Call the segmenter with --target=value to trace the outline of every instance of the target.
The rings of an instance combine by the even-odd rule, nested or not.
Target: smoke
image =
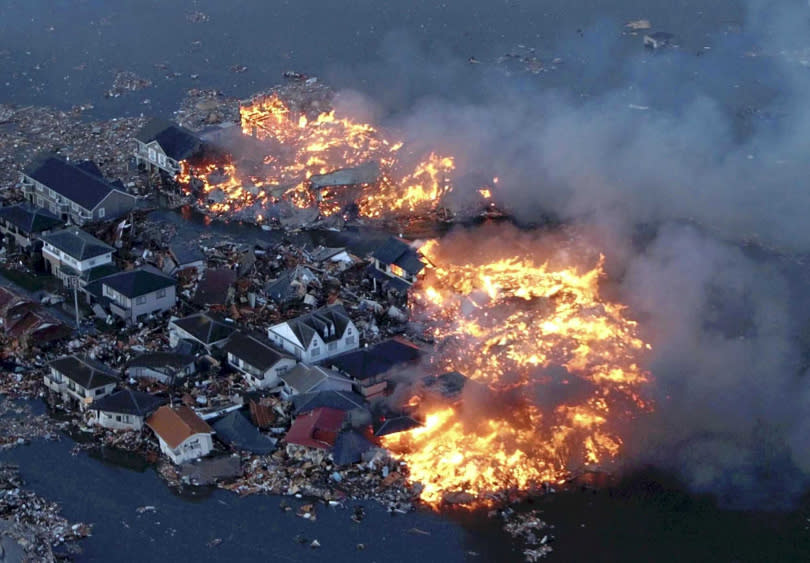
[[[538,77],[532,75],[505,77],[494,62],[472,66],[442,53],[434,56],[405,36],[391,36],[377,66],[355,69],[352,79],[376,75],[375,96],[392,125],[405,132],[411,147],[455,155],[458,170],[499,178],[493,200],[527,224],[549,215],[600,230],[617,296],[627,304],[653,346],[649,367],[654,378],[655,412],[642,420],[627,441],[631,464],[653,463],[676,471],[694,490],[715,493],[726,503],[737,505],[785,505],[808,485],[810,454],[803,441],[810,429],[810,387],[804,373],[808,356],[806,291],[801,253],[810,251],[810,193],[807,189],[810,111],[806,103],[810,89],[807,3],[793,0],[775,4],[751,0],[740,32],[719,25],[711,36],[681,40],[679,49],[644,53],[640,38],[621,37],[622,22],[599,22],[560,44],[561,68]]]

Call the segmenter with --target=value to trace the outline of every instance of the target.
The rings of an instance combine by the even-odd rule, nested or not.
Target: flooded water
[[[206,0],[192,1],[6,0],[0,6],[0,103],[43,104],[64,108],[92,103],[91,119],[123,115],[171,115],[189,87],[216,88],[239,98],[276,84],[286,69],[317,75],[335,87],[362,91],[389,113],[401,112],[426,95],[473,100],[479,91],[490,95],[503,75],[490,75],[478,65],[465,63],[470,57],[488,63],[505,53],[532,49],[545,60],[563,58],[559,72],[514,74],[515,84],[570,89],[585,99],[627,78],[624,63],[641,52],[640,37],[628,38],[618,32],[625,21],[646,18],[677,34],[687,50],[698,51],[711,41],[710,36],[741,26],[742,2],[644,2],[637,0],[527,2],[523,1],[369,2]],[[150,467],[125,463],[117,456],[71,455],[71,440],[40,442],[0,453],[0,460],[18,462],[30,489],[61,504],[68,519],[94,523],[94,535],[81,543],[85,551],[78,561],[228,560],[313,561],[329,558],[335,561],[521,561],[497,526],[483,514],[435,514],[423,511],[393,517],[375,503],[364,503],[368,515],[360,525],[351,521],[349,510],[320,507],[315,524],[279,510],[279,497],[257,496],[242,498],[217,489],[195,497],[174,495]],[[767,513],[718,509],[710,498],[687,495],[670,477],[653,472],[634,475],[618,486],[595,492],[572,491],[537,499],[545,519],[556,525],[553,561],[805,561],[810,559],[810,509],[805,501],[792,511]],[[202,216],[159,211],[153,217],[176,224],[184,237],[225,237],[262,244],[277,242],[284,235],[237,223],[208,223]],[[709,77],[707,88],[730,105],[755,102],[771,95],[752,73],[733,84],[711,78],[708,69],[695,68]],[[388,234],[380,231],[302,233],[291,237],[294,242],[346,246],[362,255]],[[153,87],[105,99],[117,71],[131,71],[153,82]],[[669,67],[648,65],[636,69],[640,81],[654,86],[657,72],[668,72]],[[137,507],[153,505],[157,511],[138,514]],[[321,549],[307,547],[316,538]]]

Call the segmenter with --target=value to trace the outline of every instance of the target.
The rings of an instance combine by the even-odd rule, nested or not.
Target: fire
[[[189,187],[193,176],[201,186],[201,197],[213,213],[224,213],[258,205],[261,209],[284,198],[299,208],[317,205],[322,215],[330,215],[341,210],[348,203],[356,203],[362,216],[377,217],[387,213],[404,214],[434,210],[450,189],[450,175],[455,167],[453,158],[432,153],[422,158],[403,150],[404,142],[392,140],[374,126],[336,115],[335,111],[325,112],[315,116],[297,115],[276,95],[257,97],[240,107],[242,134],[267,142],[268,153],[262,164],[261,173],[248,174],[230,160],[193,169],[185,163],[177,181]],[[315,189],[311,186],[313,177],[344,169],[357,169],[372,166],[378,173],[359,174],[358,178],[344,184]],[[217,194],[214,200],[209,199],[212,193]],[[407,164],[418,160],[414,167]],[[217,170],[221,174],[210,177]]]
[[[504,490],[523,490],[564,479],[575,469],[610,462],[621,453],[620,426],[650,407],[640,396],[649,375],[638,365],[648,346],[639,336],[637,324],[626,316],[623,306],[601,299],[598,283],[603,276],[603,259],[571,243],[551,254],[545,241],[527,239],[515,233],[492,235],[486,233],[426,244],[420,250],[432,264],[425,278],[412,288],[413,314],[427,323],[438,344],[434,368],[437,372],[458,371],[470,378],[462,404],[425,400],[419,405],[426,424],[414,430],[386,437],[383,444],[407,463],[411,480],[422,484],[421,499],[435,507],[449,492],[464,492],[481,502]],[[469,248],[476,248],[475,258],[471,258]]]

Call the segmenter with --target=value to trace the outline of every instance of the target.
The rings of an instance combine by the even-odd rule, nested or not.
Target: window
[[[104,393],[104,388],[99,388],[95,390],[95,395],[100,395]]]
[[[92,266],[96,264],[96,259],[92,259],[88,261],[88,265]]]
[[[159,299],[165,297],[167,293],[167,291],[165,288],[157,291],[157,298]]]
[[[345,338],[345,342],[347,345],[351,345],[354,344],[354,336],[346,336]]]
[[[158,158],[157,157],[155,149],[150,148],[149,150],[148,148],[148,156],[149,160],[154,161]]]
[[[328,343],[328,349],[329,351],[333,351],[336,350],[337,346],[337,342],[332,342]]]
[[[121,422],[122,420],[122,419],[121,415],[117,415],[116,414],[115,419],[117,422]]]
[[[161,166],[165,166],[166,162],[166,158],[165,155],[161,154],[159,154],[158,157],[158,164]]]
[[[98,213],[98,217],[100,218],[104,218],[106,213],[106,212],[105,208],[101,207],[103,208],[99,208]]]
[[[146,303],[147,300],[145,296],[138,296],[140,297],[136,297],[135,303],[136,305],[140,305]]]
[[[316,357],[320,355],[320,349],[317,347],[316,347],[311,350],[311,355],[312,357]]]

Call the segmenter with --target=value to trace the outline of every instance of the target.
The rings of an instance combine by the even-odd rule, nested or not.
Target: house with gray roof
[[[359,335],[356,327],[347,314],[342,305],[330,305],[268,328],[268,338],[277,346],[290,353],[302,362],[317,362],[359,347]]]
[[[131,389],[122,389],[93,402],[89,409],[95,412],[97,424],[105,428],[116,430],[131,430],[138,431],[142,429],[145,419],[161,406],[168,401],[164,398]]]
[[[0,230],[8,239],[13,239],[18,246],[26,249],[32,246],[35,239],[63,226],[64,222],[58,217],[47,209],[37,207],[28,202],[24,202],[15,205],[0,207]]]
[[[223,349],[227,355],[227,363],[243,373],[250,387],[257,388],[272,388],[279,384],[279,377],[296,366],[297,361],[292,355],[276,348],[262,338],[240,332],[234,332]]]
[[[106,266],[102,271],[106,274],[111,273],[109,268],[112,264],[112,255],[115,249],[109,245],[76,227],[71,227],[48,234],[42,237],[43,243],[42,253],[46,263],[46,268],[55,276],[62,280],[67,285],[70,277],[78,275],[82,288],[91,280],[100,276],[90,274],[94,272],[98,273],[99,269]]]
[[[137,322],[140,318],[152,314],[158,314],[173,308],[176,303],[176,280],[151,267],[143,267],[137,269],[117,273],[104,277],[89,284],[85,288],[86,292],[94,297],[96,301],[129,324]]]
[[[198,313],[186,317],[171,320],[168,327],[170,347],[176,347],[183,339],[198,343],[206,349],[209,353],[216,349],[223,347],[231,335],[236,329],[233,323],[226,322],[208,313]]]
[[[196,134],[185,128],[164,119],[155,118],[146,124],[135,136],[136,147],[134,155],[138,164],[142,164],[148,167],[161,170],[172,176],[174,176],[180,172],[180,162],[196,155],[202,150],[202,142]]]
[[[426,264],[422,256],[405,240],[393,236],[388,239],[372,253],[372,263],[369,268],[369,273],[376,286],[379,281],[384,288],[388,287],[400,291],[406,291],[414,283]]]
[[[118,383],[119,379],[111,368],[89,358],[72,355],[59,358],[49,363],[49,370],[44,377],[44,383],[47,388],[60,395],[66,401],[72,399],[78,402],[83,409],[88,407],[94,400],[99,399],[111,393]]]
[[[69,162],[55,155],[40,155],[21,174],[22,192],[31,204],[48,209],[62,220],[80,225],[90,221],[108,220],[119,217],[129,212],[137,206],[135,197],[125,192],[120,182],[113,183],[106,180],[97,165],[89,161]]]
[[[140,355],[127,362],[123,370],[126,378],[140,378],[152,380],[171,385],[177,381],[193,375],[197,372],[195,357],[191,355],[172,351],[160,351],[156,352],[148,352]]]
[[[336,371],[316,366],[309,366],[300,362],[295,368],[279,376],[283,383],[281,394],[282,398],[289,399],[294,396],[322,391],[343,391],[350,392],[352,388],[352,380]]]

